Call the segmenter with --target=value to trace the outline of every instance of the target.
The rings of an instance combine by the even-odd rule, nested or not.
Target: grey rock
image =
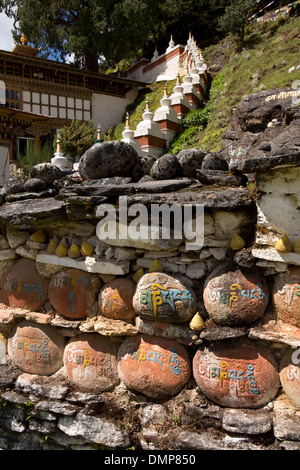
[[[224,171],[228,170],[228,165],[226,161],[222,156],[215,153],[208,153],[204,158],[202,162],[201,169],[204,170],[224,170]]]
[[[191,148],[193,149],[188,149],[180,151],[177,155],[177,158],[182,168],[183,175],[187,177],[196,178],[196,169],[200,169],[204,158],[206,156],[207,152],[197,149]]]
[[[246,410],[226,409],[223,415],[222,425],[225,430],[229,432],[244,434],[260,434],[268,432],[272,429],[272,420],[269,412],[261,410],[259,412],[250,410]]]
[[[15,194],[20,193],[24,191],[24,185],[22,181],[20,179],[16,178],[12,178],[4,184],[1,190],[1,196],[5,197],[11,194]]]
[[[65,176],[63,172],[56,166],[50,163],[40,163],[42,164],[35,165],[30,172],[30,178],[35,178],[39,179],[43,181],[48,185],[52,185],[55,181]]]
[[[170,204],[177,204],[181,205],[188,204],[194,205],[199,204],[203,204],[206,208],[219,209],[223,208],[228,210],[246,206],[252,206],[254,203],[248,188],[231,188],[216,190],[212,190],[204,189],[193,191],[193,186],[188,187],[186,190],[183,190],[184,186],[179,187],[180,180],[173,180],[178,183],[178,187],[171,189],[171,184],[169,187],[169,191],[176,191],[176,189],[182,189],[181,191],[173,192],[163,192],[163,187],[161,187],[161,194],[157,193],[150,198],[148,194],[142,194],[130,195],[127,200],[128,206],[135,203],[145,204],[148,208],[154,200],[156,204],[161,204],[165,203]],[[165,183],[156,181],[155,183]],[[156,186],[152,186],[153,191]]]
[[[16,228],[21,230],[36,229],[37,218],[41,225],[42,219],[47,220],[51,217],[51,218],[55,217],[56,222],[65,215],[64,204],[62,201],[58,201],[52,198],[44,198],[46,199],[28,200],[10,203],[1,206],[0,211],[0,221],[5,224],[9,224]]]
[[[59,414],[67,416],[71,416],[75,414],[78,410],[78,407],[74,405],[56,400],[41,400],[43,401],[39,401],[36,405],[36,410],[40,412],[41,411],[45,411]]]
[[[239,174],[229,174],[225,171],[219,170],[208,170],[204,169],[198,170],[197,168],[196,173],[196,177],[202,184],[207,185],[211,185],[234,186],[241,186],[244,181],[244,176]]]
[[[267,171],[272,168],[289,165],[295,166],[300,164],[300,119],[299,106],[295,106],[293,102],[295,89],[273,89],[246,96],[236,108],[231,121],[231,130],[224,135],[224,143],[223,148],[220,152],[226,160],[231,158],[229,165],[231,171],[238,170],[244,173],[258,173]],[[241,134],[240,138],[233,143],[230,137],[230,133]]]
[[[129,439],[125,431],[121,430],[113,423],[105,419],[86,415],[83,413],[78,413],[76,417],[61,417],[58,422],[58,426],[63,432],[69,436],[80,436],[89,440],[95,443],[102,444],[110,448],[126,448],[129,444]]]
[[[27,192],[40,192],[46,189],[47,185],[46,185],[45,181],[42,180],[38,178],[29,178],[24,184],[24,190]]]
[[[181,176],[182,170],[180,163],[176,156],[172,154],[166,154],[157,159],[153,165],[150,171],[150,176],[157,180],[171,179],[177,176]]]
[[[122,141],[110,141],[105,143],[96,144],[86,151],[79,161],[78,171],[83,180],[95,179],[118,176],[130,176],[134,166],[138,160],[138,155],[135,149],[130,145]]]
[[[26,192],[15,194],[11,194],[6,197],[6,202],[13,202],[26,200],[30,199],[45,198],[53,197],[57,194],[56,189],[52,188],[50,188],[40,192]]]

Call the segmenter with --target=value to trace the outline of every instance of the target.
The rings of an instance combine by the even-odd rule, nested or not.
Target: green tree
[[[104,58],[109,64],[114,65],[119,61],[129,55],[134,55],[136,49],[143,46],[149,39],[159,24],[161,2],[156,0],[22,0],[0,0],[0,11],[5,11],[9,17],[14,18],[14,36],[17,41],[23,33],[31,44],[40,48],[45,53],[56,53],[58,58],[62,58],[69,54],[74,54],[76,61],[90,71],[98,71],[98,59]]]
[[[219,21],[219,25],[220,29],[226,33],[231,33],[237,37],[239,46],[242,46],[243,44],[245,34],[245,30],[248,18],[255,12],[255,8],[257,8],[257,0],[231,0],[230,4],[225,8],[225,13],[220,17]]]
[[[95,132],[93,121],[85,122],[83,123],[74,119],[70,126],[65,126],[59,130],[59,135],[61,143],[61,149],[64,154],[70,156],[74,161],[76,156],[81,157],[85,151],[89,149],[96,141]],[[54,142],[55,148],[56,146],[56,142]]]

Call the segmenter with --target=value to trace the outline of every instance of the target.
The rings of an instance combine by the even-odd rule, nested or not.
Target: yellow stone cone
[[[86,242],[83,242],[80,250],[83,257],[84,256],[89,256],[93,254],[94,252],[94,248],[90,243],[85,241]]]
[[[138,281],[145,273],[143,269],[144,268],[140,268],[139,270],[134,273],[133,278],[132,276],[133,281],[137,283]]]
[[[200,314],[197,312],[190,321],[189,326],[192,330],[199,331],[205,328],[205,323]]]
[[[238,250],[244,248],[246,244],[245,241],[239,234],[235,233],[234,234],[231,241],[230,246],[232,249],[233,250]]]
[[[73,243],[69,249],[68,250],[68,256],[73,259],[76,259],[80,257],[81,255],[80,249],[76,243]]]
[[[56,256],[60,257],[61,258],[66,257],[68,255],[68,251],[66,247],[61,243],[60,243],[57,248],[55,252]]]
[[[46,236],[43,230],[42,229],[38,229],[32,236],[32,241],[36,242],[45,243],[46,241]]]
[[[287,253],[292,251],[293,249],[292,243],[290,242],[289,238],[285,235],[276,243],[275,248],[276,250],[281,252],[285,252]]]
[[[56,248],[57,250],[58,244],[52,239],[51,239],[48,244],[47,249],[47,253],[50,254],[55,254]]]
[[[149,273],[158,272],[163,272],[163,269],[160,263],[156,258],[150,266],[148,271]]]
[[[298,238],[295,243],[294,245],[294,249],[293,251],[298,254],[300,254],[300,238]]]

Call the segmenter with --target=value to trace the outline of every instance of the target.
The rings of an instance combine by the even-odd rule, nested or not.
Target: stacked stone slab
[[[235,128],[228,133],[223,151],[217,154],[191,149],[159,160],[173,167],[176,158],[179,165],[169,180],[141,178],[137,183],[117,173],[110,177],[67,182],[68,178],[56,172],[51,184],[56,196],[39,198],[26,192],[5,195],[5,204],[0,205],[0,249],[1,303],[0,314],[1,448],[86,448],[167,450],[230,449],[259,450],[300,449],[300,332],[299,328],[300,264],[297,243],[299,236],[299,190],[297,184],[300,156],[297,150],[299,112],[292,104],[290,90],[284,95],[266,91],[242,102],[234,119]],[[150,212],[154,204],[173,206],[172,221],[182,220],[182,209],[204,205],[203,226],[193,219],[195,233],[204,231],[203,246],[190,247],[189,233],[170,233],[169,239],[140,225],[144,238],[130,237],[139,223],[132,212],[138,209]],[[103,147],[111,150],[107,159],[116,172],[119,153],[112,144]],[[278,100],[283,114],[281,124],[267,127],[267,121],[278,109]],[[243,177],[253,172],[260,191],[257,195]],[[116,217],[119,239],[114,238],[113,227],[106,215],[109,208]],[[129,162],[135,170],[140,161],[134,152]],[[124,207],[132,211],[124,224]],[[228,154],[233,157],[229,165],[232,175],[228,175]],[[246,129],[239,141],[237,130]],[[108,233],[101,229],[105,220]],[[280,152],[282,141],[285,145],[284,153]]]

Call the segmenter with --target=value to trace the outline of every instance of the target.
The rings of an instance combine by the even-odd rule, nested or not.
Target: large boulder
[[[178,176],[181,176],[182,172],[181,166],[176,156],[172,154],[166,154],[157,159],[153,165],[150,171],[150,176],[158,180],[171,179]]]
[[[223,149],[219,152],[229,163],[229,170],[233,171],[238,170],[244,173],[260,173],[279,166],[292,165],[299,165],[300,159],[299,145],[300,141],[300,113],[297,104],[299,93],[296,88],[284,89],[278,89],[267,90],[244,97],[233,113],[231,121],[231,128],[223,135]]]
[[[138,160],[138,155],[135,149],[129,144],[122,141],[110,141],[94,145],[84,153],[80,160],[78,169],[79,173],[83,180],[96,179],[119,176],[130,176],[133,169]]]
[[[198,149],[193,148],[189,149],[183,150],[177,154],[177,158],[182,168],[183,176],[192,178],[196,178],[196,170],[201,168],[203,160],[207,153],[208,152]]]
[[[51,163],[42,163],[35,165],[30,172],[30,178],[36,178],[45,182],[47,186],[51,185],[55,182],[54,181],[58,180],[64,176],[65,176],[63,172],[60,168],[56,166]]]

